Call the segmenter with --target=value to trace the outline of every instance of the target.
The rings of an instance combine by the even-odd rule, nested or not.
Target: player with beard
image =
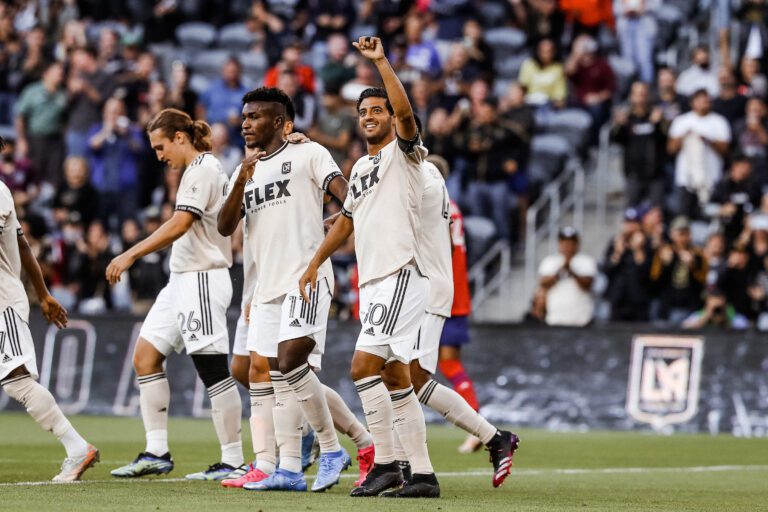
[[[253,340],[249,332],[248,349],[268,358],[275,403],[273,414],[274,429],[280,457],[279,467],[268,478],[242,486],[249,490],[306,490],[301,458],[301,433],[302,413],[314,430],[320,445],[319,471],[311,490],[322,491],[338,483],[341,471],[350,466],[349,456],[339,444],[323,387],[310,366],[318,368],[324,350],[327,321],[333,287],[333,272],[329,263],[321,269],[313,293],[303,298],[295,284],[323,238],[323,197],[326,192],[342,200],[347,194],[347,183],[327,150],[316,143],[294,145],[285,140],[284,130],[292,100],[282,91],[273,88],[259,88],[244,95],[242,131],[247,147],[260,149],[256,154],[244,160],[240,170],[230,181],[227,198],[218,218],[219,233],[230,236],[244,216],[250,246],[259,278],[254,294],[255,316],[251,318],[251,328],[259,333]]]
[[[413,349],[427,303],[428,283],[419,254],[418,237],[420,230],[419,205],[424,185],[420,167],[427,153],[421,142],[413,112],[403,87],[387,59],[381,41],[374,37],[362,37],[353,45],[378,68],[386,89],[370,88],[362,93],[357,104],[359,126],[366,140],[368,153],[355,164],[351,172],[349,192],[342,211],[298,283],[302,292],[309,283],[313,294],[319,269],[354,231],[359,272],[361,333],[358,338],[351,370],[376,448],[374,467],[363,482],[352,490],[351,496],[439,497],[440,489],[431,464],[427,448],[424,414],[411,384],[409,369]],[[393,425],[412,468],[413,477],[400,488],[404,478],[395,457]],[[382,381],[381,370],[386,374],[387,385]]]

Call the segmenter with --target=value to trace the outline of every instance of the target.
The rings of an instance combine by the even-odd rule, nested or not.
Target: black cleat
[[[366,497],[377,496],[386,490],[400,486],[403,482],[403,476],[396,461],[388,464],[381,464],[375,463],[373,467],[361,485],[352,489],[349,496],[356,497]]]
[[[490,453],[490,460],[493,465],[494,473],[492,481],[493,487],[499,487],[510,473],[511,468],[513,465],[513,456],[519,445],[520,440],[516,434],[506,431],[499,431],[487,444],[487,448]]]
[[[411,480],[407,481],[401,488],[388,491],[381,494],[381,497],[398,498],[440,498],[440,489],[439,484],[434,473],[429,474],[414,474]]]
[[[411,466],[409,461],[396,461],[402,473],[404,482],[407,483],[412,479],[412,475]]]

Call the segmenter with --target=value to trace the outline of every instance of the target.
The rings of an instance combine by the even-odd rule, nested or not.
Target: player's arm
[[[405,90],[387,58],[381,41],[378,37],[359,37],[358,42],[352,42],[362,55],[372,61],[378,69],[390,102],[393,108],[396,119],[396,132],[400,138],[410,141],[416,137],[418,132],[412,109]]]
[[[23,233],[19,230],[18,243],[20,261],[25,271],[28,275],[39,299],[43,314],[47,321],[54,324],[60,328],[66,327],[68,318],[66,309],[55,299],[51,295],[45,283],[42,271]]]
[[[335,197],[343,204],[344,201],[348,194],[348,183],[346,179],[341,175],[336,175],[330,182],[326,188],[326,191]]]
[[[244,189],[247,182],[253,175],[255,169],[255,165],[259,158],[265,156],[265,152],[257,150],[243,160],[240,171],[236,179],[232,182],[223,206],[219,212],[217,220],[217,230],[223,236],[231,236],[237,228],[241,218],[244,216],[243,205]]]
[[[309,297],[306,290],[308,284],[313,291],[316,287],[317,277],[317,270],[347,239],[352,234],[354,227],[352,218],[345,215],[340,215],[336,220],[312,259],[309,264],[306,270],[299,280],[299,290],[305,301],[309,302]]]
[[[119,281],[122,273],[130,268],[137,260],[146,255],[162,249],[170,245],[186,233],[197,219],[196,215],[188,211],[176,210],[173,216],[148,237],[113,259],[106,270],[106,278],[111,285]]]

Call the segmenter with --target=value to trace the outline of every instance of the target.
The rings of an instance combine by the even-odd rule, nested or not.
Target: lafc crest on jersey
[[[288,162],[284,162],[282,165],[282,174],[287,174],[291,172],[291,163],[289,160]]]

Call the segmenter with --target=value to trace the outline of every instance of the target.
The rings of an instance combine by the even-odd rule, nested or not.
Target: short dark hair
[[[295,118],[295,107],[292,100],[285,92],[278,88],[272,87],[261,87],[250,91],[245,94],[242,99],[242,103],[258,102],[279,103],[284,107],[287,119],[293,121]]]
[[[356,109],[358,111],[363,100],[370,97],[384,98],[386,101],[386,108],[390,115],[394,115],[394,111],[392,106],[388,98],[386,90],[382,88],[376,87],[365,89],[361,94],[357,100]]]

